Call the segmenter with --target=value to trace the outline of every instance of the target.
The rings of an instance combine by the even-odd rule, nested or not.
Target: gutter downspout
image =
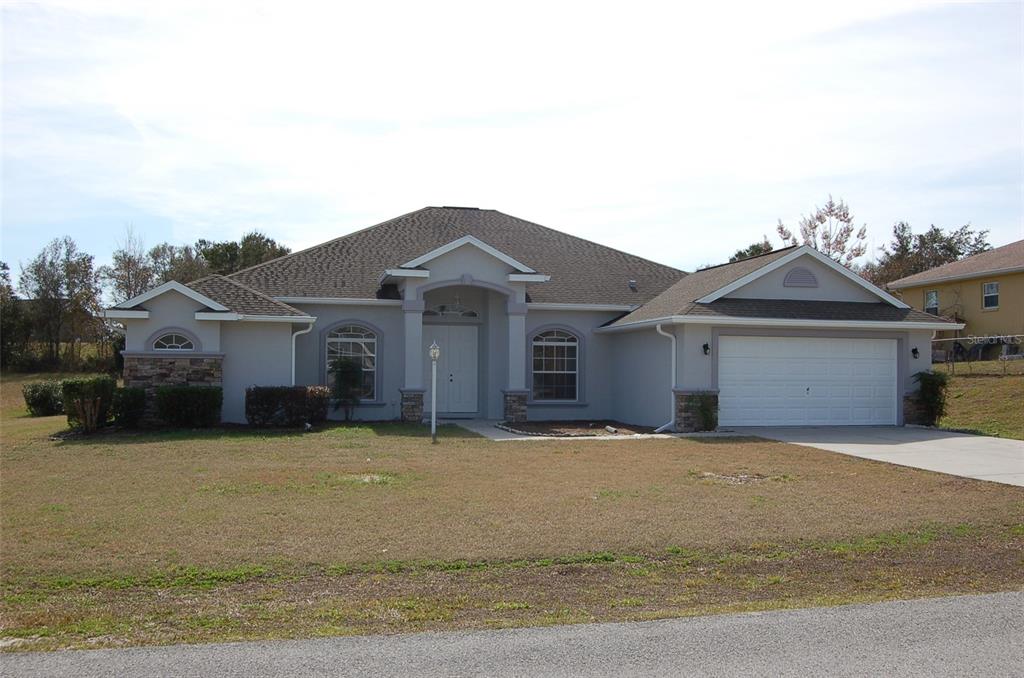
[[[297,331],[292,333],[291,350],[291,385],[294,386],[296,381],[295,377],[296,367],[295,363],[296,355],[296,340],[298,336],[308,333],[312,330],[315,322],[310,322],[306,329]]]
[[[660,433],[667,429],[675,430],[675,395],[674,391],[676,383],[676,362],[677,358],[676,343],[676,336],[672,333],[665,332],[662,328],[662,323],[657,323],[655,327],[658,334],[667,337],[671,340],[671,381],[670,400],[671,406],[670,410],[672,419],[670,421],[656,429],[654,433]]]

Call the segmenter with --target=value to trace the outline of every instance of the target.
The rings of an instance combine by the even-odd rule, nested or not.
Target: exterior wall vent
[[[783,287],[812,288],[818,288],[818,282],[813,272],[803,267],[795,267],[789,270],[785,276],[783,283]]]

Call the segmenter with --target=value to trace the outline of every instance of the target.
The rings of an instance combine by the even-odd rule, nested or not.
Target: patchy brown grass
[[[1024,585],[1021,555],[1024,490],[755,439],[490,442],[453,427],[441,427],[441,445],[432,446],[423,428],[397,425],[339,426],[307,434],[226,430],[107,435],[58,441],[48,437],[64,427],[63,418],[13,418],[8,408],[0,416],[2,431],[0,505],[2,598],[0,637],[41,637],[31,647],[292,636],[634,618],[884,597],[1014,588]]]
[[[946,414],[940,422],[941,427],[972,430],[988,435],[1024,440],[1024,381],[1024,360],[1010,361],[982,361],[971,363],[958,363],[951,375]],[[950,365],[935,365],[936,370],[951,374]]]

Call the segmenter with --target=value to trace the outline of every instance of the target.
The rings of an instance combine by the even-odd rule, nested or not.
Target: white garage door
[[[723,426],[879,425],[896,424],[897,372],[896,341],[885,339],[774,337],[721,337],[719,344],[719,423]]]

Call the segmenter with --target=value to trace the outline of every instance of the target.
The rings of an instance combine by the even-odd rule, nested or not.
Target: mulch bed
[[[526,435],[564,437],[587,437],[607,435],[625,435],[648,434],[655,432],[653,428],[626,424],[611,420],[570,420],[566,421],[534,421],[514,423],[503,422],[497,427],[510,432]],[[610,431],[607,427],[611,427],[615,431]]]

